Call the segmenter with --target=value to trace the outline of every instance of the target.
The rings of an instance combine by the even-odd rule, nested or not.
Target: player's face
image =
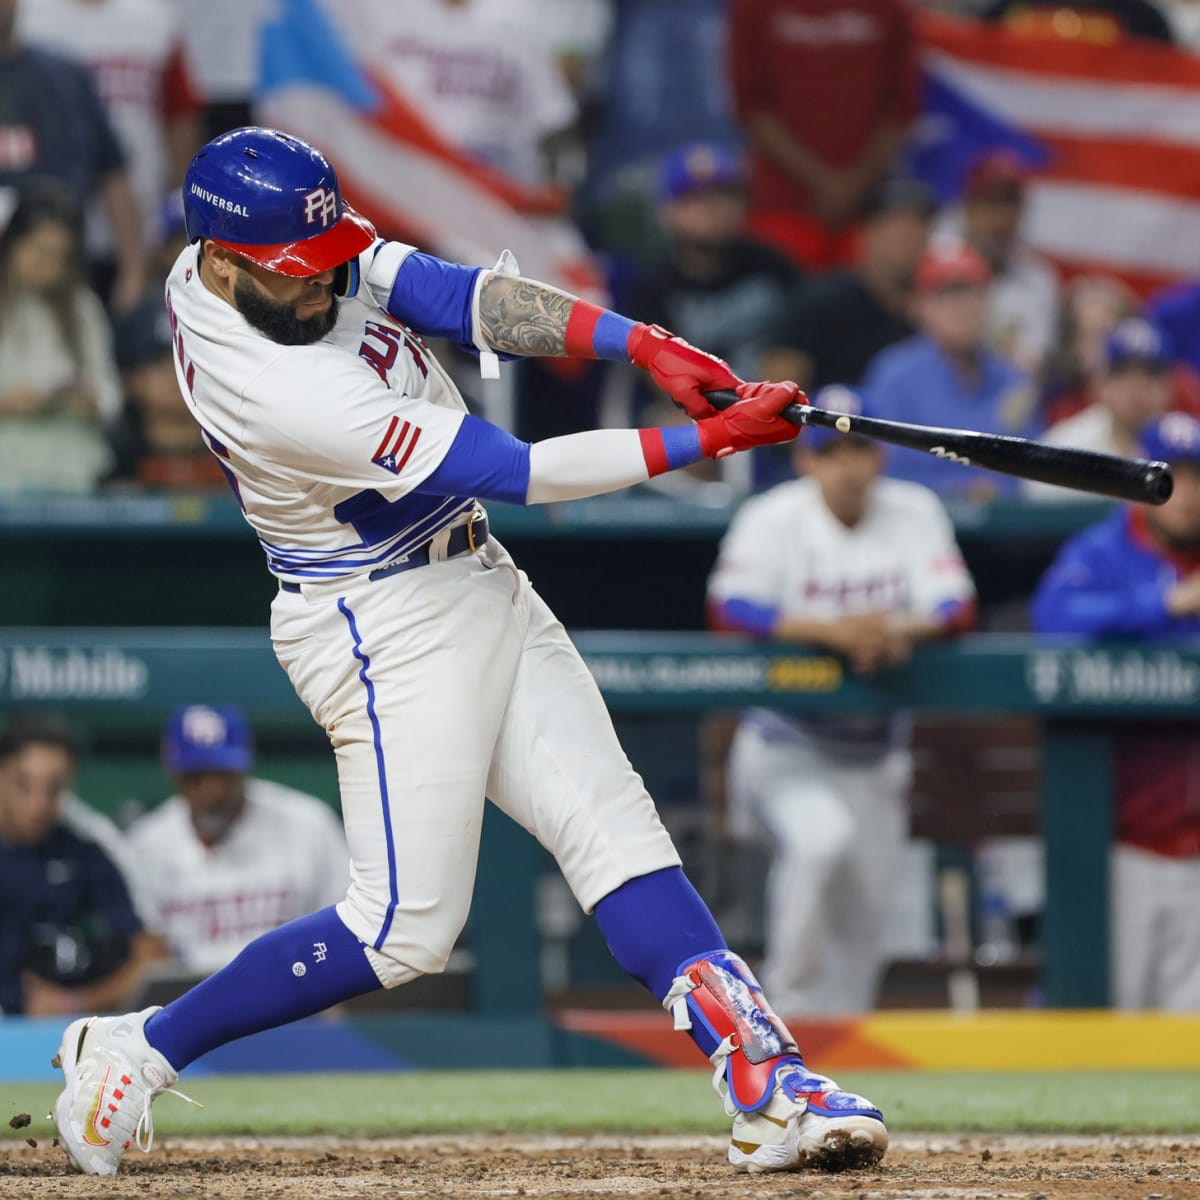
[[[870,268],[902,287],[910,285],[918,263],[928,243],[930,222],[922,213],[914,209],[901,208],[878,215],[865,224],[863,234],[863,255]]]
[[[34,227],[15,245],[12,252],[11,267],[14,282],[33,292],[47,292],[59,285],[66,277],[76,249],[76,239],[68,227],[52,220],[45,220]]]
[[[818,451],[800,448],[800,464],[803,472],[814,479],[829,510],[842,524],[853,525],[860,520],[865,510],[871,486],[882,468],[883,454],[879,445],[858,438],[849,437],[835,439]]]
[[[1154,366],[1137,363],[1131,363],[1100,377],[1096,383],[1096,396],[1099,403],[1109,410],[1117,427],[1134,436],[1138,434],[1144,426],[1164,413],[1170,401],[1170,379],[1167,372]]]
[[[25,747],[0,764],[0,832],[8,842],[20,845],[35,845],[48,834],[58,818],[62,799],[73,779],[74,763],[69,754],[58,746],[33,743]]]
[[[211,846],[223,838],[241,814],[245,805],[245,777],[243,773],[221,770],[202,770],[185,773],[176,780],[176,786],[188,805],[193,825],[201,840]]]
[[[949,354],[966,354],[975,352],[982,342],[986,313],[986,293],[984,288],[974,284],[952,284],[947,286],[930,289],[919,296],[917,304],[918,319],[923,331]]]
[[[670,202],[664,207],[664,220],[671,235],[676,241],[699,247],[722,248],[741,235],[745,224],[746,208],[745,194],[740,188],[702,188]]]
[[[234,304],[249,323],[273,341],[285,345],[307,345],[317,342],[334,328],[338,317],[338,307],[333,297],[334,269],[301,280],[284,276],[243,260],[236,269],[233,291]]]
[[[1180,462],[1171,465],[1175,483],[1171,498],[1161,507],[1150,507],[1145,510],[1150,524],[1167,543],[1177,549],[1192,552],[1200,551],[1200,463]]]
[[[972,200],[964,206],[964,216],[968,239],[996,271],[1003,268],[1010,254],[1020,226],[1022,209],[1020,197],[1014,196],[1010,198],[992,198]]]

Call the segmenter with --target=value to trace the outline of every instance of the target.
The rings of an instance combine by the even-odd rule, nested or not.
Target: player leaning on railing
[[[643,785],[621,750],[597,688],[561,626],[490,532],[478,498],[535,504],[614,491],[691,462],[795,436],[778,414],[799,395],[794,384],[740,382],[725,364],[658,329],[637,324],[529,279],[447,263],[377,238],[371,225],[342,202],[333,168],[315,148],[273,130],[241,129],[213,141],[194,158],[183,188],[190,243],[166,285],[182,393],[259,537],[280,587],[270,615],[274,647],[296,690],[334,744],[353,878],[343,902],[257,938],[228,966],[165,1008],[71,1023],[59,1049],[65,1085],[54,1112],[68,1154],[84,1172],[112,1174],[132,1141],[150,1148],[150,1102],[201,1054],[221,1044],[443,968],[469,911],[485,794],[553,852],[580,905],[594,913],[616,959],[666,1006],[716,1068],[715,1082],[734,1124],[728,1160],[742,1171],[873,1163],[887,1149],[880,1112],[811,1070],[689,881]],[[446,336],[484,354],[605,356],[642,366],[695,420],[677,428],[591,431],[529,445],[472,416],[419,335]],[[703,392],[735,387],[742,400],[718,414]]]

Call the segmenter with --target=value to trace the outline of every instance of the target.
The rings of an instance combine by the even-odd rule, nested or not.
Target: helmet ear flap
[[[340,298],[348,298],[357,293],[359,285],[359,270],[357,258],[346,261],[336,267],[332,286],[334,295]]]

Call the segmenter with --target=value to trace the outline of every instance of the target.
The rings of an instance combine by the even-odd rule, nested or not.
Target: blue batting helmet
[[[270,128],[243,127],[221,135],[199,150],[189,166],[183,186],[184,218],[189,240],[205,237],[270,270],[295,278],[318,274],[350,260],[372,244],[376,236],[374,226],[343,201],[334,167],[319,150],[300,139]]]

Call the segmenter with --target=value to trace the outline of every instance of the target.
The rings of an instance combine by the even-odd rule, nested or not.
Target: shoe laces
[[[201,1109],[205,1106],[179,1090],[164,1085],[146,1089],[142,1112],[135,1128],[134,1141],[139,1150],[148,1154],[152,1148],[154,1139],[152,1108],[153,1101],[160,1093],[167,1092]]]

